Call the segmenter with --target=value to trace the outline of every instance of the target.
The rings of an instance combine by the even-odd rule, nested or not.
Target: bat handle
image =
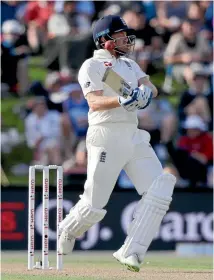
[[[122,84],[122,86],[120,90],[120,95],[124,97],[125,98],[126,98],[132,94],[132,90],[131,86],[124,84]]]

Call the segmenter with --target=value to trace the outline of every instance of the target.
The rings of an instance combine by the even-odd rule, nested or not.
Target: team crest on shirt
[[[104,62],[104,65],[108,67],[112,67],[112,63],[110,62]]]

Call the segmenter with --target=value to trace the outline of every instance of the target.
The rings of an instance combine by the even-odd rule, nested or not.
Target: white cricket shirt
[[[107,68],[110,67],[122,77],[125,81],[129,83],[133,89],[138,87],[138,83],[139,79],[147,76],[140,68],[138,64],[134,61],[130,59],[125,57],[121,57],[117,59],[111,55],[109,51],[101,49],[95,51],[93,57],[85,61],[79,70],[78,79],[82,89],[85,97],[89,92],[103,90],[103,96],[117,96],[119,95],[101,81]],[[93,125],[103,123],[129,123],[138,124],[137,115],[137,111],[133,112],[127,112],[122,106],[117,108],[94,112],[90,110],[88,116],[89,125]]]

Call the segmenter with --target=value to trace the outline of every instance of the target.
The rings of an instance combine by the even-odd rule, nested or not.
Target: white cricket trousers
[[[87,179],[84,188],[84,192],[80,199],[86,202],[94,208],[101,209],[108,203],[109,199],[122,168],[127,174],[134,185],[138,193],[141,195],[148,190],[154,180],[163,172],[161,164],[154,151],[149,143],[150,139],[150,134],[146,131],[137,129],[136,125],[124,123],[107,123],[103,124],[90,126],[87,133],[86,141],[88,156]]]

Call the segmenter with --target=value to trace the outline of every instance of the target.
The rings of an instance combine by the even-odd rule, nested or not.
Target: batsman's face
[[[115,39],[115,43],[117,48],[122,51],[126,53],[130,52],[133,48],[135,41],[135,36],[127,36],[127,33],[123,31],[121,32],[119,32],[112,35],[112,38]]]

